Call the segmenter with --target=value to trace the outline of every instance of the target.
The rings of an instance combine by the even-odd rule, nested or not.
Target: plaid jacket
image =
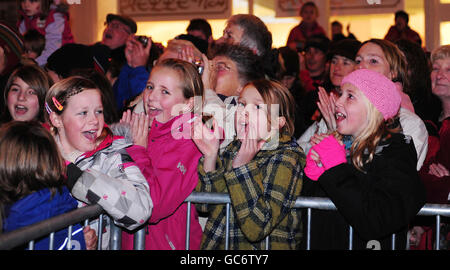
[[[269,249],[296,249],[301,239],[300,210],[291,208],[300,194],[302,185],[303,167],[305,163],[305,155],[296,142],[289,136],[283,135],[279,142],[279,146],[274,150],[260,150],[252,161],[245,165],[238,168],[232,169],[232,161],[240,148],[241,143],[238,139],[233,141],[218,158],[216,166],[216,171],[207,173],[203,170],[203,156],[199,163],[199,176],[200,180],[196,190],[202,192],[212,192],[229,193],[231,198],[231,204],[229,234],[229,248],[234,250],[265,249],[265,237],[270,236]],[[202,241],[202,249],[224,249],[225,241],[226,215],[226,205],[208,205],[209,216],[205,228]]]

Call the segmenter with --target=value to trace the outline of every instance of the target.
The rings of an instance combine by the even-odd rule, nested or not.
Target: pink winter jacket
[[[198,179],[197,167],[201,154],[194,143],[190,138],[190,122],[191,114],[185,114],[174,118],[168,122],[163,124],[154,120],[149,134],[147,150],[141,146],[134,145],[127,150],[146,178],[150,188],[150,194],[154,205],[152,214],[148,222],[145,244],[145,250],[169,250],[173,249],[180,250],[185,249],[187,208],[187,204],[183,202],[191,193],[197,185]],[[194,205],[191,207],[190,236],[190,249],[199,249],[202,235],[202,231]],[[123,232],[122,237],[122,249],[133,249],[133,235]]]

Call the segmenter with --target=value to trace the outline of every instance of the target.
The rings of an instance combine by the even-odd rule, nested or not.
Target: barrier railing
[[[53,245],[52,236],[54,232],[69,227],[68,239],[69,243],[67,246],[70,250],[71,229],[71,225],[83,222],[86,227],[90,219],[100,217],[97,231],[101,231],[104,212],[102,208],[98,205],[92,205],[81,208],[75,210],[8,233],[0,234],[0,250],[11,249],[28,243],[28,248],[33,250],[34,240],[46,236],[50,237],[50,244],[49,249],[53,249]],[[228,194],[214,193],[202,193],[194,192],[184,201],[188,204],[187,221],[191,220],[190,219],[192,203],[207,204],[226,204],[226,225],[225,232],[226,236],[225,249],[229,249],[229,221],[231,206],[231,201]],[[333,211],[337,209],[329,198],[298,197],[294,206],[296,208],[304,208],[307,210],[306,225],[306,249],[310,250],[310,235],[311,213],[313,209],[328,210]],[[439,250],[440,221],[442,215],[450,218],[450,205],[442,204],[426,204],[418,213],[419,216],[436,216],[436,223],[435,232],[436,238],[435,249]],[[121,229],[110,222],[110,237],[109,248],[112,250],[120,250],[121,246]],[[146,227],[134,233],[134,249],[142,251],[145,247],[145,239]],[[186,249],[189,250],[190,225],[188,221],[186,228]],[[350,225],[349,236],[349,249],[352,250],[353,230]],[[101,249],[102,245],[102,234],[98,234],[98,248]],[[395,249],[395,233],[392,236],[392,249]],[[269,249],[269,239],[267,236],[266,241],[266,249]]]

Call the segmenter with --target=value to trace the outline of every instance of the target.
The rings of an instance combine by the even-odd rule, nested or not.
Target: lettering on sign
[[[225,19],[231,16],[231,11],[232,5],[231,0],[119,0],[118,5],[120,13],[137,19],[154,20],[190,19],[197,17],[201,17],[207,19]]]
[[[329,5],[330,11],[332,15],[347,15],[358,14],[381,13],[393,13],[398,10],[404,9],[404,0],[330,0]],[[276,17],[283,17],[298,16],[299,9],[304,3],[309,1],[303,0],[276,0]],[[319,8],[324,7],[324,1],[318,0],[312,0]]]

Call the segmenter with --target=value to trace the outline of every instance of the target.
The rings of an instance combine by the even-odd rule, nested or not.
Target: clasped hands
[[[306,165],[304,169],[305,174],[312,180],[318,180],[321,175],[327,170],[331,168],[346,162],[346,152],[344,144],[339,140],[336,139],[333,135],[323,134],[315,134],[311,139],[311,144],[313,145],[308,154],[306,158]]]

